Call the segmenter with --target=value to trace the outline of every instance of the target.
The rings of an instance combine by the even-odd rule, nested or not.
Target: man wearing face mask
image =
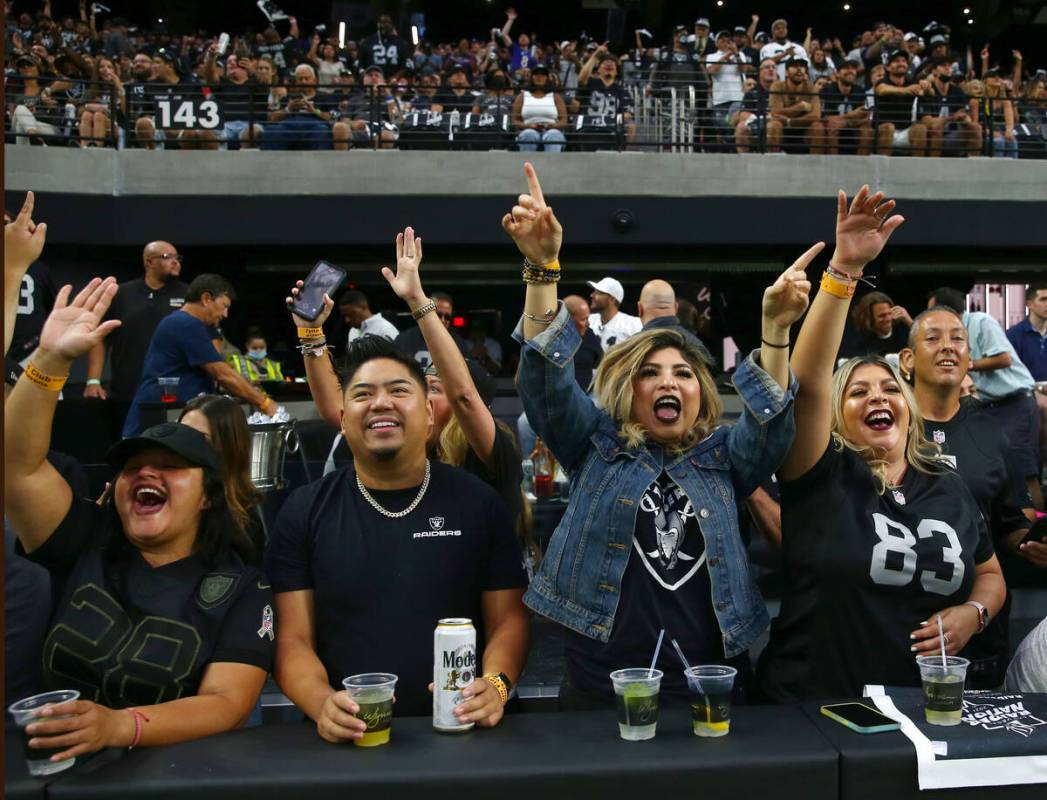
[[[227,358],[227,362],[244,378],[254,384],[264,381],[284,381],[281,364],[269,358],[266,339],[260,329],[252,328],[248,332],[245,342],[245,348],[244,355],[230,354]]]

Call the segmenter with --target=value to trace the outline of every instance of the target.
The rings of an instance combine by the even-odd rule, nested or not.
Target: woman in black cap
[[[271,662],[275,640],[271,591],[262,573],[252,565],[253,547],[226,505],[218,458],[201,433],[181,424],[162,424],[112,447],[106,459],[117,471],[112,491],[101,505],[73,495],[67,483],[46,460],[57,397],[73,361],[103,339],[120,322],[101,321],[117,289],[115,278],[94,279],[68,304],[71,287],[63,287],[41,333],[39,347],[7,401],[5,432],[5,511],[25,553],[50,570],[57,604],[42,655],[43,689],[79,689],[81,699],[45,708],[27,730],[30,748],[55,749],[54,762],[104,748],[175,743],[218,733],[241,726],[254,708]]]

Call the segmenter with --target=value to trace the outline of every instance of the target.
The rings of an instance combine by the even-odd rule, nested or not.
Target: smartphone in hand
[[[346,271],[323,260],[319,260],[308,275],[298,295],[290,306],[290,310],[299,317],[311,321],[316,319],[323,307],[323,298],[325,294],[333,297],[334,292],[339,288],[346,278]]]

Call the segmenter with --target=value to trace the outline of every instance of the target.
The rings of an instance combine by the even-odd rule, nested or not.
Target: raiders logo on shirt
[[[679,486],[669,480],[654,483],[647,489],[640,503],[640,512],[647,518],[639,520],[634,537],[634,546],[647,570],[662,587],[674,592],[688,582],[705,563],[706,557],[704,540],[699,529],[692,504]]]

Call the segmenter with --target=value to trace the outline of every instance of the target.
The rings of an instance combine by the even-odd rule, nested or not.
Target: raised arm
[[[1017,97],[1021,97],[1021,91],[1023,71],[1022,65],[1023,59],[1021,52],[1018,49],[1012,50],[1012,56],[1014,60],[1012,79],[1012,96]]]
[[[751,21],[747,31],[747,35],[750,43],[753,43],[760,17],[756,13],[751,16]]]
[[[386,266],[381,272],[398,297],[405,301],[413,314],[427,308],[416,320],[425,341],[453,412],[461,425],[472,450],[490,470],[494,471],[493,453],[495,438],[495,421],[476,388],[465,360],[450,333],[435,314],[435,306],[425,294],[419,276],[419,268],[423,257],[421,238],[416,238],[413,228],[408,227],[396,237],[396,272]]]
[[[529,193],[520,195],[511,212],[503,217],[502,226],[514,240],[527,262],[524,275],[526,288],[523,318],[513,337],[521,343],[521,363],[517,378],[517,385],[529,422],[569,472],[577,465],[589,448],[588,438],[598,425],[601,413],[577,384],[570,366],[581,339],[564,306],[558,302],[556,286],[560,268],[558,257],[562,240],[562,229],[551,208],[547,206],[533,164],[524,163]]]
[[[117,289],[115,278],[95,278],[69,303],[71,286],[66,285],[59,291],[54,308],[40,333],[40,345],[33,355],[31,362],[11,392],[5,407],[4,472],[5,514],[26,551],[33,551],[45,543],[65,516],[72,502],[72,492],[68,484],[46,459],[51,440],[52,425],[59,392],[73,361],[84,354],[118,325],[119,321],[101,322]]]
[[[328,318],[334,306],[332,299],[325,294],[323,300],[323,307],[315,320],[307,321],[292,313],[292,319],[298,330],[300,343],[303,347],[303,357],[308,385],[319,415],[327,423],[337,428],[341,428],[341,414],[343,406],[341,385],[330,354],[330,349],[323,331],[323,324]],[[289,308],[304,285],[304,281],[299,280],[284,301]]]
[[[800,387],[796,399],[796,437],[779,475],[787,480],[802,476],[819,460],[829,442],[831,427],[831,388],[834,363],[846,322],[854,286],[866,264],[878,256],[892,233],[905,220],[899,215],[889,216],[895,205],[893,200],[885,200],[882,191],[871,195],[867,185],[861,188],[848,209],[845,192],[839,191],[836,228],[836,248],[829,265],[839,277],[825,279],[816,295],[801,328],[791,363],[792,369]]]
[[[512,43],[510,35],[510,31],[517,16],[517,12],[512,7],[506,11],[506,21],[499,33],[502,40],[506,47],[511,47]]]
[[[12,341],[23,277],[31,264],[38,259],[45,243],[47,228],[46,223],[37,224],[31,219],[36,197],[30,190],[18,215],[11,223],[5,225],[4,280],[4,353],[7,353]]]

